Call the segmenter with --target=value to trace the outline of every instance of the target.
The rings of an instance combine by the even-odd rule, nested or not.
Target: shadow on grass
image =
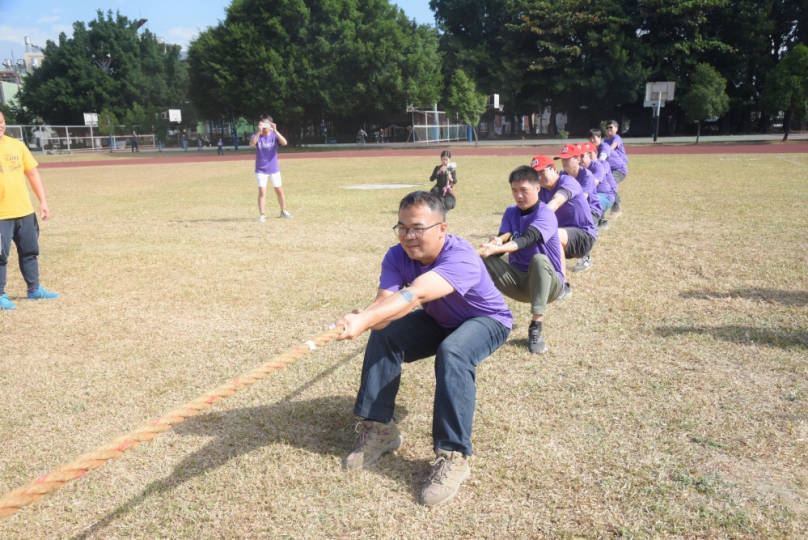
[[[169,492],[186,482],[224,465],[231,460],[272,444],[290,445],[310,452],[343,458],[350,451],[356,436],[354,429],[356,418],[353,414],[354,396],[332,396],[300,401],[292,401],[315,384],[326,378],[361,353],[363,349],[351,353],[273,405],[246,408],[223,412],[214,412],[190,418],[173,429],[182,436],[216,437],[201,449],[189,455],[178,464],[170,476],[151,483],[138,494],[71,539],[78,540],[94,537],[113,522],[133,511],[142,503],[154,495]],[[425,478],[429,467],[428,461],[409,461],[397,455],[388,455],[370,472],[387,475],[409,487],[415,495],[417,488],[413,483],[413,477]],[[395,418],[400,421],[408,414],[406,408],[398,405]]]
[[[706,291],[697,291],[697,290],[681,292],[679,297],[687,299],[715,299],[738,298],[750,300],[774,302],[791,306],[808,306],[808,292],[802,291],[793,291],[770,289],[736,289],[728,292]]]
[[[694,326],[678,327],[658,327],[655,332],[662,337],[670,337],[687,334],[695,334],[710,335],[714,338],[732,343],[747,344],[755,344],[772,347],[777,347],[786,349],[795,347],[804,349],[808,349],[808,330],[771,330],[744,326],[730,325],[717,327],[698,327]]]

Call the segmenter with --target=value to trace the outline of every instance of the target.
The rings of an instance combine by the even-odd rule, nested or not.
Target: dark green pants
[[[531,259],[528,271],[524,272],[507,263],[498,256],[491,256],[484,259],[485,266],[497,289],[505,295],[515,300],[531,304],[531,312],[535,315],[544,315],[547,304],[557,299],[562,290],[562,282],[547,256],[538,254]]]

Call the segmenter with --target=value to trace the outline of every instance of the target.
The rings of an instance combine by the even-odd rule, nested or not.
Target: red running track
[[[705,154],[785,154],[808,153],[808,143],[792,143],[788,144],[748,144],[734,145],[628,146],[628,155],[682,155]],[[179,155],[175,157],[137,158],[123,158],[110,160],[57,162],[43,163],[38,166],[43,169],[129,165],[151,165],[232,161],[254,161],[254,154],[250,153],[231,154],[222,156],[204,155]],[[412,148],[392,149],[337,150],[315,152],[281,153],[279,157],[280,161],[295,159],[348,158],[409,157],[434,157],[445,147],[437,147],[433,149]],[[452,149],[453,156],[532,156],[540,154],[551,155],[558,149],[546,147],[485,147],[481,148],[463,147]]]

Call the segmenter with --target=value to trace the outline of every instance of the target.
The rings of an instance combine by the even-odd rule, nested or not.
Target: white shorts
[[[258,187],[267,187],[268,181],[271,181],[272,188],[278,188],[282,186],[281,176],[280,172],[270,174],[256,173],[256,178]]]

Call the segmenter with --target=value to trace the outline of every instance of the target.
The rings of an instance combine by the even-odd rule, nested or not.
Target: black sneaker
[[[572,269],[574,273],[575,272],[582,272],[587,270],[591,268],[592,261],[591,260],[591,256],[587,255],[579,259],[577,265]]]
[[[608,220],[604,219],[601,218],[598,223],[597,226],[598,232],[603,231],[608,229],[609,225]]]
[[[531,323],[528,329],[528,348],[531,353],[544,353],[548,351],[546,344],[541,335],[541,326],[535,323]]]

